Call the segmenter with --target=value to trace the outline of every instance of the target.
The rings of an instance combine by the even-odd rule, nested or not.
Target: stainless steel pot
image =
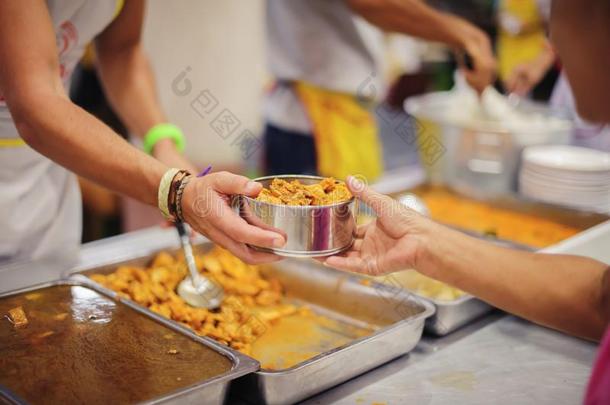
[[[455,109],[455,99],[450,98],[450,92],[438,92],[410,98],[405,103],[405,110],[415,118],[415,132],[410,141],[417,146],[422,164],[426,171],[429,182],[446,185],[465,193],[481,195],[503,195],[516,193],[518,172],[521,152],[524,146],[553,143],[557,144],[568,143],[573,129],[570,120],[563,120],[559,128],[543,128],[539,125],[524,129],[517,132],[509,130],[503,123],[484,119],[470,120],[466,123],[453,122],[447,118],[446,110]],[[515,108],[525,112],[557,117],[557,113],[542,105],[522,101],[515,104]]]
[[[280,205],[263,202],[240,194],[238,200],[240,216],[252,225],[276,231],[284,235],[287,241],[286,245],[281,248],[264,248],[252,246],[258,250],[272,252],[281,256],[294,257],[317,257],[337,254],[349,248],[353,242],[353,236],[356,225],[356,206],[354,197],[347,201],[331,205],[319,206],[296,206]],[[297,179],[304,184],[312,184],[321,181],[323,177],[296,175],[273,176],[263,177],[254,180],[267,187],[275,177],[289,181]]]

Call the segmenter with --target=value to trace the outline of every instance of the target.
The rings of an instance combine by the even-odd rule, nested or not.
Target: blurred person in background
[[[549,99],[554,83],[557,78],[556,57],[551,45],[547,39],[547,25],[549,10],[549,0],[501,0],[498,5],[498,36],[497,40],[498,74],[506,92],[515,94],[522,97],[530,96],[535,99],[545,101]]]
[[[491,83],[495,76],[495,63],[489,39],[484,32],[461,18],[435,10],[419,0],[390,1],[386,0],[268,0],[266,4],[268,63],[275,82],[266,99],[264,115],[266,126],[264,137],[265,168],[268,174],[284,174],[305,173],[344,178],[350,173],[359,173],[370,179],[378,177],[383,169],[376,124],[370,110],[379,97],[382,88],[380,70],[376,63],[370,41],[356,17],[360,17],[384,31],[408,34],[428,40],[445,43],[457,51],[466,51],[473,59],[474,68],[465,73],[470,85],[481,90]]]
[[[197,230],[246,261],[253,262],[275,260],[275,256],[262,254],[248,249],[246,242],[264,246],[280,246],[285,242],[281,235],[248,225],[230,209],[227,195],[242,193],[256,196],[262,187],[243,177],[221,172],[198,178],[191,176],[197,169],[179,153],[184,137],[177,127],[168,123],[157,99],[153,75],[141,43],[141,31],[144,15],[144,1],[55,0],[23,2],[18,0],[3,0],[0,4],[0,263],[18,260],[38,259],[71,252],[73,258],[80,242],[81,224],[81,200],[75,173],[107,188],[160,208],[165,215],[180,218],[176,207],[183,207],[182,218]],[[67,96],[72,71],[91,41],[95,41],[98,67],[105,92],[115,110],[131,132],[143,138],[147,154],[130,145],[106,125],[71,102]],[[183,182],[183,204],[176,203],[176,187]]]
[[[349,178],[348,183],[352,192],[376,212],[378,218],[357,230],[357,238],[350,250],[342,255],[326,258],[325,264],[339,269],[376,275],[412,268],[423,274],[449,284],[482,299],[496,307],[543,325],[592,340],[603,340],[592,373],[584,402],[588,405],[610,403],[610,265],[592,259],[571,255],[533,253],[513,250],[471,237],[441,225],[405,207],[389,197],[376,193],[354,178]],[[566,75],[572,87],[578,113],[591,122],[610,124],[610,52],[607,52],[610,35],[610,2],[603,0],[591,0],[576,2],[572,0],[553,0],[550,26],[552,41],[562,61]]]
[[[498,62],[498,73],[507,92],[523,97],[531,96],[533,99],[550,102],[551,106],[568,115],[576,124],[572,144],[606,151],[610,151],[610,129],[608,125],[591,123],[579,116],[569,82],[563,73],[557,77],[556,66],[560,65],[552,45],[548,39],[546,27],[548,23],[551,5],[549,0],[502,0],[499,4],[499,35],[497,44]]]

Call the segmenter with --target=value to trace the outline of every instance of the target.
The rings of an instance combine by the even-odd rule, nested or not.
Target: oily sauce
[[[89,288],[80,286],[58,285],[0,299],[0,384],[28,402],[35,404],[56,403],[118,404],[146,401],[225,373],[233,367],[229,359],[207,347],[152,320],[121,303],[104,296]],[[27,325],[18,327],[12,324],[6,314],[20,305],[28,318]]]

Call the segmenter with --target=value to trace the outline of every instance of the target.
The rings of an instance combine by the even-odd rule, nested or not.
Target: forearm
[[[371,23],[386,31],[397,32],[418,37],[426,40],[440,42],[459,48],[464,47],[470,36],[483,34],[480,30],[460,18],[438,11],[427,5],[422,0],[347,0],[350,7],[357,13]]]
[[[131,146],[100,121],[85,111],[73,104],[64,96],[53,93],[47,95],[41,94],[36,99],[12,105],[11,112],[21,136],[32,148],[72,171],[112,190],[132,197],[148,204],[157,206],[157,191],[160,180],[166,169],[165,165]]]
[[[153,73],[148,58],[139,44],[128,46],[120,50],[104,50],[100,47],[98,69],[107,95],[112,106],[132,133],[143,138],[150,128],[167,120],[160,106],[156,92],[156,86]],[[193,173],[197,170],[177,149],[171,139],[164,139],[156,143],[153,149],[153,155],[166,165],[186,169]]]
[[[152,126],[167,121],[161,107],[156,92],[156,87],[153,73],[148,59],[142,49],[140,43],[117,50],[106,50],[102,47],[98,47],[98,69],[105,92],[112,106],[131,132],[142,138]]]
[[[430,240],[418,269],[428,275],[462,289],[502,309],[538,323],[586,338],[600,339],[608,322],[608,299],[604,292],[608,289],[604,279],[608,266],[594,260],[576,256],[539,254],[509,250],[448,230],[439,230]]]

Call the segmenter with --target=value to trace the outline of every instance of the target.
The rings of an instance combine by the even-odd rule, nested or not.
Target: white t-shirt
[[[81,233],[81,208],[80,193],[76,179],[73,174],[27,146],[4,146],[0,143],[0,265],[10,261],[31,260],[60,255],[64,252],[76,253]],[[87,44],[113,20],[121,2],[117,0],[48,0],[47,4],[55,32],[61,75],[64,86],[68,91],[72,71],[82,56]],[[20,137],[6,104],[0,95],[0,141]]]
[[[381,33],[354,15],[344,0],[266,0],[266,38],[269,71],[280,84],[266,99],[264,114],[267,121],[281,128],[305,133],[310,132],[310,124],[300,103],[293,90],[282,85],[282,81],[287,82],[301,80],[325,89],[366,97],[379,98],[383,92],[378,65],[383,50]]]

